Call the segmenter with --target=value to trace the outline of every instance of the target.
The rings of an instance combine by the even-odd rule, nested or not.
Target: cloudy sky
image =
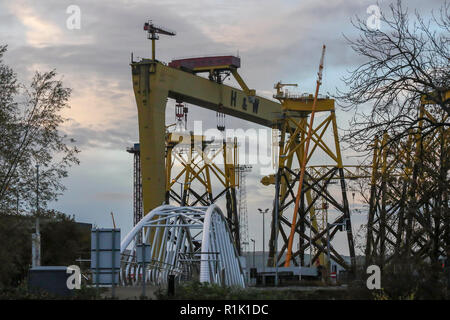
[[[375,0],[286,0],[282,1],[250,0],[109,0],[40,0],[0,0],[0,44],[9,44],[5,61],[15,69],[21,81],[28,82],[35,70],[44,71],[56,68],[65,85],[73,89],[71,108],[64,113],[70,119],[62,129],[74,138],[82,151],[80,155],[81,165],[70,169],[70,177],[66,179],[67,191],[52,207],[75,216],[78,221],[93,223],[101,227],[111,227],[110,211],[114,212],[116,220],[124,235],[132,227],[132,157],[124,150],[138,140],[137,113],[131,82],[130,53],[134,52],[134,57],[149,57],[151,45],[141,27],[149,19],[178,32],[175,37],[162,37],[157,44],[157,59],[167,62],[174,58],[227,53],[239,54],[241,58],[241,75],[250,87],[256,89],[257,94],[271,97],[274,83],[278,81],[299,83],[301,92],[313,92],[322,43],[328,45],[321,93],[335,93],[336,87],[343,88],[341,77],[363,60],[352,52],[344,40],[343,33],[351,38],[356,36],[349,19],[358,16],[365,20],[369,17],[367,7],[377,4]],[[248,179],[249,235],[262,245],[262,220],[256,208],[272,207],[273,189],[259,184],[259,172],[253,172]],[[189,120],[198,119],[212,127],[216,126],[215,113],[190,106]],[[411,12],[416,9],[425,14],[443,2],[439,0],[427,1],[405,1]],[[72,14],[66,10],[72,5],[77,5],[81,12],[80,29],[68,29],[67,20]],[[227,119],[227,127],[258,129],[262,127],[244,121]],[[345,129],[351,116],[338,109],[337,114],[339,127]],[[173,102],[169,102],[167,109],[167,123],[174,123]],[[353,214],[354,230],[365,219],[362,215]],[[345,151],[344,163],[354,163],[351,152]],[[269,232],[269,219],[266,219],[266,240]],[[382,11],[390,1],[380,1]],[[345,253],[345,244],[339,247]]]

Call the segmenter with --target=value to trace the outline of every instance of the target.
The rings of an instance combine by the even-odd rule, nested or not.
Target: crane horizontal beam
[[[149,101],[150,100],[143,98],[151,92],[145,93],[144,78],[149,77],[149,85],[158,89],[167,92],[167,97],[182,101],[215,111],[219,110],[226,114],[266,126],[270,127],[280,114],[281,106],[279,102],[274,101],[258,96],[249,98],[244,91],[227,85],[221,84],[176,68],[172,68],[158,62],[153,64],[150,60],[143,60],[143,61],[132,63],[133,82],[135,89],[136,97],[141,96],[143,100]],[[150,71],[150,65],[155,65],[154,71]],[[162,109],[166,106],[158,106]]]
[[[150,22],[144,24],[144,30],[150,33],[157,33],[165,35],[175,36],[176,34],[176,32],[159,26],[157,26]]]

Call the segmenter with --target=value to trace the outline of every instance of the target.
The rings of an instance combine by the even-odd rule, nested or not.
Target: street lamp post
[[[327,223],[327,260],[328,260],[327,262],[328,268],[327,268],[329,273],[331,272],[331,268],[330,251],[330,235],[329,230],[332,225]]]
[[[311,239],[312,233],[311,235],[312,222],[312,218],[310,215],[309,220],[309,225],[310,223],[309,230],[309,266],[311,269],[312,265],[312,244]]]
[[[250,239],[253,243],[253,266],[255,269],[255,241],[254,239]]]
[[[279,197],[274,198],[274,204],[273,217],[275,228],[275,241],[274,245],[275,251],[275,260],[274,258],[275,266],[275,286],[278,286],[278,240],[279,224],[278,220],[279,216]],[[281,168],[278,168],[278,170],[276,178],[275,190],[275,194],[279,194],[280,188],[280,182]]]
[[[265,279],[264,275],[265,271],[265,215],[268,211],[269,209],[267,208],[263,211],[262,209],[258,208],[258,211],[262,214],[263,218],[263,283],[265,282],[264,279]]]

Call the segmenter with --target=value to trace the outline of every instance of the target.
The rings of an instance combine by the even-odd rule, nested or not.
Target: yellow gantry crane
[[[299,254],[303,260],[303,253],[308,246],[304,243],[316,246],[319,255],[327,249],[324,231],[318,231],[312,210],[320,197],[324,198],[342,214],[334,223],[346,223],[349,242],[349,249],[352,260],[351,266],[331,247],[332,258],[345,268],[350,269],[354,261],[354,250],[344,177],[344,169],[341,158],[334,107],[334,100],[327,97],[305,95],[282,97],[282,89],[286,84],[279,83],[274,87],[278,90],[275,96],[281,103],[256,95],[255,89],[250,89],[236,71],[240,66],[240,58],[232,56],[203,57],[174,60],[167,65],[158,61],[155,56],[155,42],[158,38],[157,34],[175,35],[175,33],[149,22],[144,27],[152,41],[152,59],[143,59],[139,61],[131,61],[132,81],[138,112],[141,169],[142,175],[143,209],[144,215],[167,201],[167,192],[173,187],[172,177],[167,176],[166,144],[165,109],[168,98],[187,103],[249,121],[273,129],[279,130],[281,136],[276,179],[276,205],[273,211],[273,218],[279,218],[277,227],[273,222],[270,244],[269,265],[273,267],[294,237],[287,236],[281,225],[285,225],[294,230],[294,234],[300,235],[298,252],[291,252],[291,259],[296,265]],[[294,202],[288,199],[293,196],[295,202],[294,186],[298,181],[302,161],[308,165],[313,153],[320,148],[331,160],[330,170],[320,177],[313,177],[304,171],[304,180],[298,207],[298,219],[291,222],[282,214]],[[326,184],[337,176],[341,182],[343,203],[337,200],[326,191]],[[314,106],[316,112],[330,114],[316,126],[308,125],[307,120]],[[241,88],[234,88],[223,83],[224,76],[228,73],[232,74]],[[285,242],[279,256],[275,257],[276,247],[275,240],[279,232]],[[331,127],[334,140],[334,148],[325,144],[324,135]],[[306,135],[310,136],[311,150],[305,150]],[[202,143],[200,136],[193,136],[193,144]],[[325,181],[324,186],[318,189],[316,180]],[[308,238],[305,227],[311,228],[312,239]],[[309,222],[304,219],[310,212],[312,218]],[[198,73],[209,73],[207,78],[199,76]],[[331,232],[331,238],[336,234],[335,227]],[[191,175],[201,176],[191,170]],[[302,199],[306,195],[308,204]]]
[[[275,112],[279,110],[279,103],[255,95],[255,91],[248,88],[235,70],[240,67],[240,59],[232,56],[204,57],[189,59],[174,60],[167,65],[156,60],[155,53],[155,40],[159,39],[153,34],[163,32],[157,32],[153,24],[149,23],[143,26],[152,41],[152,59],[143,59],[139,62],[131,61],[133,87],[138,111],[140,151],[140,160],[142,175],[143,211],[145,215],[155,208],[165,203],[174,183],[174,177],[167,173],[171,171],[171,160],[167,161],[166,156],[176,154],[166,151],[165,109],[168,98],[192,104],[270,127],[273,121]],[[235,186],[235,169],[233,161],[225,160],[225,167],[221,173],[215,168],[219,176],[225,177],[224,184],[232,194]],[[184,173],[188,182],[194,177],[198,180],[206,169],[213,169],[209,165],[202,169],[195,171],[180,158],[177,159],[186,165]],[[239,89],[222,84],[223,72],[231,72],[243,89]],[[193,137],[192,145],[201,146],[203,142],[201,134]],[[226,148],[221,151],[226,159],[233,157],[235,153]],[[238,221],[237,216],[227,217],[229,222]],[[196,74],[209,72],[209,78],[202,77]],[[236,203],[232,199],[226,203],[235,207]],[[231,229],[238,234],[238,228],[233,225]],[[171,144],[176,145],[171,137],[169,141],[169,149]],[[199,164],[191,164],[197,169]],[[157,30],[166,30],[159,26]],[[232,210],[232,215],[236,214],[236,210]],[[160,238],[154,243],[161,243]],[[186,192],[189,187],[185,184]],[[189,137],[189,145],[192,137]],[[155,236],[151,234],[151,239]]]

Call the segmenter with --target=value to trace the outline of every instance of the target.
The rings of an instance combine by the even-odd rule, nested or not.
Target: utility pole
[[[39,164],[36,164],[36,213],[39,214]]]
[[[39,211],[39,166],[37,163],[36,167],[37,171],[36,178],[37,176],[36,191],[36,217],[35,232],[32,236],[32,267],[35,267],[40,266],[41,247],[40,244],[40,232]]]
[[[254,239],[250,239],[253,243],[253,267],[255,267],[255,241]]]
[[[265,213],[267,213],[269,209],[267,208],[263,211],[262,209],[258,208],[258,211],[262,214],[263,218],[263,274],[265,273],[265,238]],[[265,285],[265,280],[264,274],[263,277],[263,282]]]
[[[36,267],[41,265],[41,261],[40,256],[41,256],[40,239],[40,231],[39,218],[37,218],[36,221],[35,230],[36,228],[35,233],[32,234],[32,267]]]

